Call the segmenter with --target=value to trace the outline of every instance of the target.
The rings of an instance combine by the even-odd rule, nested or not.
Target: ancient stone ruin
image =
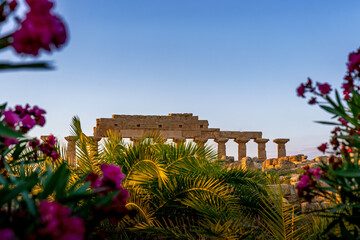
[[[258,146],[258,159],[263,161],[267,159],[266,150],[266,143],[270,140],[262,137],[262,132],[258,131],[222,131],[218,128],[209,128],[209,124],[207,120],[199,120],[198,116],[194,116],[190,113],[172,113],[167,116],[157,115],[113,115],[112,118],[101,118],[96,120],[96,127],[94,127],[94,141],[100,141],[102,137],[105,137],[108,130],[120,132],[123,138],[129,138],[133,141],[140,139],[145,133],[152,132],[157,132],[167,139],[171,139],[176,143],[183,142],[187,139],[191,139],[199,144],[205,144],[209,139],[213,139],[218,145],[218,154],[224,159],[226,159],[226,143],[229,139],[233,139],[238,145],[238,158],[239,160],[246,156],[246,143],[252,139]],[[274,142],[278,144],[278,157],[286,156],[285,144],[290,139],[274,139]],[[73,138],[70,136],[65,138],[68,142],[68,155],[71,160],[75,160],[75,143]]]
[[[287,171],[292,174],[285,176],[280,176],[280,180],[287,180],[288,184],[282,184],[281,187],[287,201],[294,203],[300,203],[299,199],[297,198],[295,185],[299,180],[299,170],[308,164],[311,168],[317,168],[320,162],[328,162],[328,156],[323,156],[309,161],[307,157],[301,154],[293,156],[287,156],[285,145],[289,140],[285,138],[277,138],[272,141],[277,144],[277,158],[271,158],[267,159],[266,148],[266,143],[270,140],[262,137],[262,132],[258,131],[222,131],[218,128],[209,128],[209,124],[207,120],[199,120],[198,116],[194,116],[190,113],[174,113],[167,116],[151,115],[113,115],[112,118],[101,118],[96,120],[93,137],[91,137],[95,142],[99,142],[102,138],[106,136],[108,130],[120,132],[123,138],[130,138],[131,141],[139,141],[145,133],[158,133],[166,139],[171,139],[176,143],[185,142],[188,138],[199,144],[205,144],[209,139],[213,139],[218,145],[218,156],[227,161],[228,167],[235,166],[240,167],[244,169],[266,171]],[[64,138],[68,141],[67,154],[70,164],[75,165],[76,146],[74,137],[70,136]],[[232,139],[238,144],[238,161],[234,161],[234,157],[226,155],[226,142]],[[247,151],[246,144],[251,140],[258,144],[258,156],[251,158],[245,155]],[[301,203],[302,210],[307,211],[312,209],[308,203]],[[275,185],[272,187],[276,188],[279,186]]]

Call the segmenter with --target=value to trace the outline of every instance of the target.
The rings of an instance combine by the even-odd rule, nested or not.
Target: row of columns
[[[72,136],[65,137],[68,143],[67,148],[67,156],[69,160],[70,164],[75,165],[76,147],[76,138]],[[258,144],[258,160],[267,160],[266,151],[266,143],[270,140],[263,138],[257,138],[253,141]],[[251,140],[247,138],[235,138],[234,140],[238,145],[238,158],[239,160],[246,156],[247,152],[246,143]],[[290,139],[279,138],[272,141],[277,144],[277,148],[278,158],[286,156],[286,150],[285,145]],[[226,158],[226,143],[230,138],[217,138],[213,140],[218,144],[218,153],[221,158],[224,159]],[[195,138],[194,141],[198,144],[204,145],[208,140],[207,138]],[[184,138],[173,138],[173,141],[177,144],[183,143],[187,140]],[[101,139],[101,137],[91,137],[97,144]],[[131,141],[136,141],[140,139],[134,138],[130,138]]]
[[[266,155],[266,144],[269,140],[270,139],[261,138],[254,139],[254,140],[258,145],[258,159],[261,160],[266,160],[267,156]],[[235,138],[234,140],[238,145],[238,159],[243,159],[241,158],[246,157],[246,143],[251,140],[247,138]],[[287,156],[286,155],[286,151],[285,144],[290,140],[288,139],[281,138],[277,139],[274,139],[273,142],[277,144],[277,148],[278,158]],[[213,139],[218,145],[218,153],[222,158],[226,158],[226,142],[230,139],[226,138],[221,138],[217,139]]]

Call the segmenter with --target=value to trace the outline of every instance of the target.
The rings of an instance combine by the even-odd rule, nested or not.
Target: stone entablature
[[[207,120],[199,120],[198,116],[194,116],[191,113],[177,114],[172,113],[167,116],[157,115],[113,115],[112,118],[101,118],[96,120],[96,127],[94,127],[94,136],[105,137],[108,130],[120,131],[124,138],[139,138],[148,132],[158,132],[166,138],[173,139],[192,139],[196,140],[221,139],[235,139],[239,138],[254,139],[262,137],[262,132],[256,131],[222,131],[218,128],[208,128],[209,124]]]
[[[112,118],[101,118],[96,120],[96,125],[94,128],[94,137],[97,141],[103,137],[106,137],[107,131],[111,130],[116,132],[120,132],[123,138],[129,138],[133,141],[140,139],[144,134],[151,133],[158,133],[167,139],[171,139],[176,143],[180,143],[190,139],[199,144],[205,144],[209,139],[213,139],[218,145],[218,154],[224,159],[226,159],[226,142],[232,138],[238,145],[238,160],[246,156],[246,143],[252,139],[258,144],[258,160],[266,160],[266,144],[269,140],[262,137],[262,132],[258,131],[222,131],[218,128],[209,128],[209,124],[207,120],[199,120],[198,116],[195,116],[191,113],[172,113],[167,116],[163,115],[112,115]],[[69,147],[68,154],[73,163],[75,158],[74,143],[71,138],[67,138]],[[285,142],[281,139],[275,139],[279,149],[278,155],[285,154]]]

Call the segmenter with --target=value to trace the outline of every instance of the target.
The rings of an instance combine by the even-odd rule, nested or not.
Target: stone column
[[[186,140],[185,138],[173,138],[173,142],[177,144],[184,144]]]
[[[228,138],[216,138],[218,139],[214,139],[214,142],[218,143],[218,154],[221,159],[226,160],[226,143],[228,140]]]
[[[199,145],[204,146],[205,144],[208,140],[207,138],[194,138],[194,142]]]
[[[239,161],[244,157],[246,157],[246,143],[251,139],[245,138],[237,138],[233,140],[237,143],[238,143],[238,161]]]
[[[65,137],[65,141],[66,139],[68,143],[67,146],[67,150],[66,154],[67,156],[68,164],[75,167],[76,165],[76,145],[75,143],[76,137],[72,136],[69,136]]]
[[[286,151],[285,144],[291,139],[279,138],[278,139],[274,139],[273,142],[277,144],[277,148],[278,158],[285,157],[286,155]]]
[[[261,160],[266,160],[267,156],[266,158],[266,144],[269,140],[270,139],[258,138],[256,139],[254,139],[254,143],[255,141],[258,145],[258,159]]]

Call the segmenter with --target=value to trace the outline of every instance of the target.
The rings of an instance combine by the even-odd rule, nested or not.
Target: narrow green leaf
[[[7,104],[8,103],[3,103],[5,104],[0,105],[0,110],[3,110],[6,108]],[[1,111],[0,112],[0,117],[1,115]]]
[[[96,199],[94,203],[95,206],[108,205],[113,198],[114,197],[120,192],[118,191],[114,192],[113,192],[105,196],[101,196]]]
[[[347,170],[340,170],[334,171],[335,174],[339,176],[346,177],[354,178],[359,177],[360,177],[360,170],[358,169],[349,169]]]
[[[49,172],[52,170],[48,169],[47,171],[47,175],[48,174],[45,181],[43,193],[39,194],[39,198],[41,199],[45,199],[46,198],[54,192],[56,188],[59,188],[58,183],[59,185],[59,181],[61,181],[66,174],[66,172],[67,170],[65,165],[61,165],[54,173]]]
[[[22,63],[15,63],[7,62],[4,62],[0,63],[0,71],[8,70],[21,69],[46,69],[51,70],[55,68],[48,62],[40,62]]]
[[[333,122],[321,121],[315,121],[315,123],[317,123],[329,125],[333,125],[340,126],[341,124]]]
[[[344,105],[343,107],[342,102],[339,96],[339,94],[337,90],[335,90],[335,94],[337,101],[339,107],[344,111]]]
[[[341,112],[340,112],[337,110],[328,106],[322,105],[320,105],[321,108],[330,113],[334,114],[338,116],[342,116],[345,115]]]
[[[0,122],[0,136],[11,138],[16,138],[24,136],[22,134],[22,133],[15,131],[9,127],[5,125],[5,123],[4,122]]]
[[[22,194],[22,197],[26,204],[31,214],[34,216],[36,215],[35,204],[33,200],[29,196],[29,192],[27,191],[22,191],[21,196]]]

